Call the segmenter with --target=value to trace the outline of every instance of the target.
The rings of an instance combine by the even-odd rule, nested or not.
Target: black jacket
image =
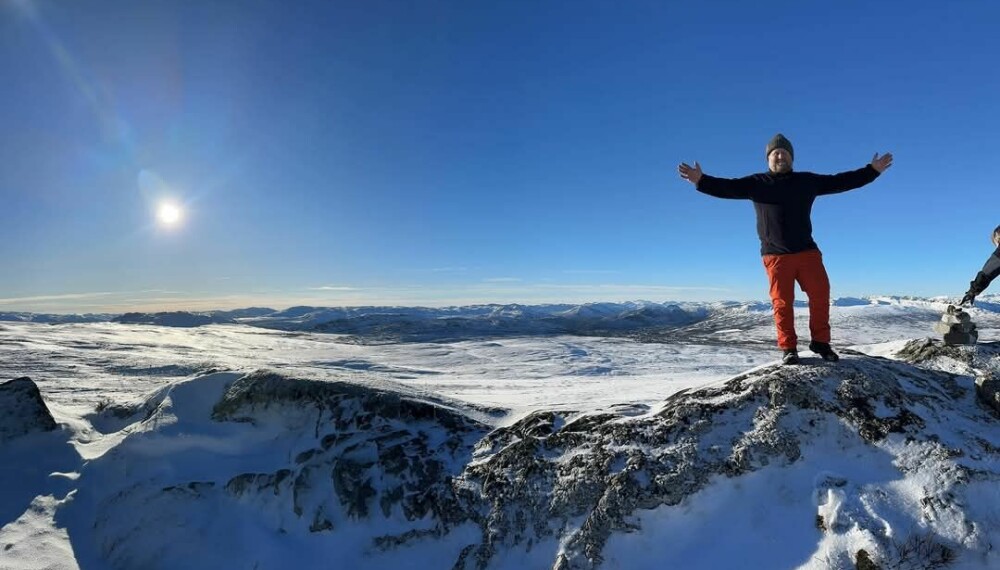
[[[758,236],[761,240],[761,255],[796,253],[818,248],[812,237],[811,209],[816,196],[838,193],[861,187],[875,180],[880,175],[870,164],[861,169],[830,175],[823,175],[807,172],[763,173],[735,179],[719,178],[703,174],[697,185],[697,191],[719,198],[752,200],[756,211]]]
[[[970,284],[969,295],[974,296],[981,294],[1000,273],[1000,247],[997,247],[985,264],[982,270],[977,274],[975,278]]]

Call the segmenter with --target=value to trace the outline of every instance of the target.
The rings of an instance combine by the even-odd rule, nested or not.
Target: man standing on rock
[[[880,157],[877,152],[870,163],[861,169],[830,175],[792,171],[794,154],[791,142],[779,133],[766,146],[766,156],[769,172],[733,179],[720,178],[703,174],[698,161],[693,167],[681,162],[678,168],[681,177],[695,185],[698,191],[718,198],[751,200],[754,204],[764,266],[767,272],[779,347],[783,352],[783,364],[795,364],[799,362],[793,312],[795,282],[799,284],[809,299],[811,341],[808,348],[828,361],[837,361],[839,357],[829,344],[831,337],[829,319],[830,285],[820,252],[812,237],[811,210],[815,197],[856,189],[873,181],[892,164],[891,152]]]

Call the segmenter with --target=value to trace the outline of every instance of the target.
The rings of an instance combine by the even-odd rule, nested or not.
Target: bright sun
[[[178,206],[172,203],[164,202],[159,205],[157,212],[157,218],[160,224],[167,227],[171,227],[177,225],[182,216],[182,212]]]

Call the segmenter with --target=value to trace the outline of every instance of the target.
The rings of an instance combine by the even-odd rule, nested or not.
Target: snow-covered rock
[[[227,483],[225,490],[236,497],[257,496],[265,489],[299,516],[310,520],[310,532],[334,529],[348,519],[368,518],[377,511],[387,518],[398,510],[411,522],[430,516],[446,522],[456,516],[446,487],[447,478],[457,473],[467,459],[469,446],[486,432],[486,425],[455,410],[393,391],[375,389],[344,382],[296,380],[273,373],[257,372],[240,378],[228,388],[221,401],[214,407],[212,417],[218,421],[294,423],[305,413],[314,429],[316,445],[297,454],[292,465],[273,473],[237,475]]]
[[[465,511],[457,506],[449,482],[468,463],[474,444],[485,435],[498,410],[465,405],[426,395],[392,383],[370,384],[297,378],[265,370],[247,374],[218,372],[181,382],[152,394],[146,403],[133,406],[132,424],[120,427],[125,437],[112,454],[93,460],[83,469],[79,482],[82,498],[67,505],[65,516],[94,534],[98,556],[116,568],[179,568],[252,567],[269,556],[262,545],[278,534],[300,536],[321,559],[350,546],[357,549],[345,559],[416,536],[440,536],[463,523]],[[281,562],[263,563],[260,568],[279,568],[306,555],[288,542]],[[245,543],[246,535],[232,530],[248,524],[262,534],[260,543]]]
[[[846,351],[837,365],[810,358],[800,367],[764,366],[715,385],[678,392],[657,407],[623,406],[600,412],[537,411],[507,425],[492,427],[496,413],[428,396],[397,385],[304,379],[270,372],[212,374],[175,385],[156,400],[114,454],[96,459],[83,468],[80,480],[96,509],[79,519],[95,532],[103,556],[117,567],[215,567],[224,560],[185,558],[184,551],[229,552],[224,563],[238,567],[281,568],[281,560],[318,560],[336,550],[338,559],[369,568],[393,568],[419,553],[435,553],[424,567],[457,569],[656,567],[684,546],[672,519],[739,531],[708,533],[711,545],[698,555],[707,569],[724,549],[742,548],[747,567],[789,567],[816,556],[828,567],[903,567],[933,560],[961,560],[970,568],[987,568],[1000,562],[994,544],[1000,543],[1000,518],[995,507],[1000,476],[1000,424],[990,411],[976,403],[973,376],[944,370],[949,364],[905,350],[901,356],[918,364]],[[252,543],[233,544],[232,524],[289,537],[257,552]],[[784,537],[780,547],[746,548],[760,527]],[[970,366],[995,364],[1000,348],[988,344]],[[635,539],[661,553],[631,556]],[[718,508],[718,502],[735,495],[737,512]],[[751,521],[771,516],[781,523],[758,525]],[[123,465],[134,472],[121,480]]]
[[[976,390],[980,402],[994,411],[1000,418],[1000,343],[982,343],[971,346],[949,346],[936,339],[922,339],[908,342],[897,355],[907,361],[946,370],[955,370],[955,364],[961,366],[960,371],[975,376]]]
[[[56,430],[57,426],[35,383],[29,377],[22,377],[0,384],[0,444],[18,437],[31,433]]]
[[[642,531],[646,542],[656,542],[657,528],[643,524],[643,513],[654,509],[683,510],[726,480],[753,478],[758,472],[814,472],[817,510],[795,523],[806,528],[815,522],[822,528],[812,540],[823,542],[825,535],[857,534],[868,543],[867,554],[878,563],[891,565],[899,555],[897,545],[917,529],[925,529],[918,538],[952,554],[979,561],[996,556],[990,545],[1000,539],[996,513],[973,507],[976,497],[1000,483],[997,455],[1000,437],[996,419],[975,405],[972,379],[859,355],[849,355],[835,366],[818,361],[803,367],[766,367],[737,377],[720,386],[677,394],[652,413],[636,416],[614,413],[578,416],[540,412],[488,435],[477,447],[473,462],[456,482],[456,492],[480,513],[484,538],[457,567],[489,568],[492,560],[508,549],[548,551],[552,568],[593,568],[601,565],[609,539],[616,534]],[[857,552],[837,551],[830,536],[832,559],[854,559]],[[881,472],[873,477],[865,463],[878,460]],[[839,474],[825,474],[827,464],[840,463]],[[910,508],[920,516],[906,518]],[[784,499],[774,496],[775,508]]]

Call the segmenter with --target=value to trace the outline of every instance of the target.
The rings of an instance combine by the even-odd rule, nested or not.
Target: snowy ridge
[[[557,334],[611,334],[643,328],[683,325],[704,318],[709,311],[701,305],[671,303],[659,304],[639,301],[627,303],[593,303],[581,305],[482,305],[436,309],[396,307],[392,308],[364,307],[345,309],[308,308],[300,307],[290,313],[240,320],[242,324],[286,330],[307,330],[330,333],[353,335],[366,339],[397,341],[421,341],[490,336]]]
[[[655,407],[625,405],[598,412],[536,411],[507,426],[492,427],[495,411],[435,398],[395,384],[308,380],[271,372],[208,374],[173,384],[139,407],[119,433],[117,445],[89,459],[54,516],[76,546],[81,568],[311,567],[329,563],[331,551],[345,567],[396,568],[421,559],[423,567],[464,569],[553,568],[660,568],[666,560],[682,560],[689,568],[725,568],[734,548],[747,568],[852,568],[862,556],[883,568],[900,567],[918,546],[924,563],[936,557],[962,568],[995,568],[1000,531],[996,492],[1000,481],[1000,432],[996,416],[975,401],[972,376],[998,369],[1000,343],[982,344],[976,360],[952,358],[961,353],[922,350],[900,351],[914,363],[850,353],[836,366],[817,360],[800,367],[764,366],[704,388],[680,391]],[[9,555],[24,554],[14,543]]]
[[[970,379],[881,359],[852,354],[835,367],[818,361],[807,368],[768,366],[735,378],[720,386],[676,394],[652,413],[636,416],[614,413],[579,416],[539,412],[508,428],[493,431],[478,447],[474,462],[460,480],[469,497],[484,497],[486,540],[466,553],[476,563],[458,567],[485,568],[501,548],[533,549],[532,567],[591,568],[613,560],[612,567],[654,568],[663,561],[681,558],[669,548],[636,564],[634,545],[671,544],[671,535],[657,529],[657,518],[681,516],[705,497],[762,471],[790,486],[802,486],[801,477],[812,480],[815,512],[783,505],[781,488],[769,488],[760,509],[799,510],[799,520],[782,522],[788,531],[768,526],[769,534],[803,537],[805,544],[788,544],[783,552],[746,550],[748,527],[735,538],[709,532],[712,548],[724,553],[739,544],[744,567],[794,567],[821,553],[824,567],[851,567],[862,544],[868,556],[893,568],[908,541],[929,543],[940,556],[961,557],[975,566],[997,558],[991,547],[1000,537],[997,515],[989,508],[974,508],[977,498],[994,492],[1000,477],[997,420],[975,402]],[[728,558],[700,551],[696,568],[724,567]],[[703,526],[723,528],[727,522],[709,520]],[[812,536],[802,530],[814,523],[819,527]],[[741,515],[718,511],[719,518]],[[994,359],[1000,346],[989,348]]]
[[[726,329],[725,322],[750,321],[761,324],[771,317],[771,305],[765,302],[659,303],[637,301],[625,303],[590,303],[579,305],[479,305],[438,308],[408,307],[359,307],[337,308],[300,306],[280,311],[264,308],[254,308],[226,311],[147,313],[131,313],[101,318],[94,315],[33,315],[26,313],[0,314],[0,320],[65,323],[107,320],[121,324],[144,324],[175,327],[196,327],[213,324],[240,324],[277,330],[330,333],[348,336],[361,343],[400,342],[435,342],[474,338],[573,334],[589,336],[637,337],[653,342],[662,334],[689,333]],[[857,311],[860,318],[875,317],[882,324],[888,319],[907,322],[927,328],[938,318],[950,299],[874,296],[863,298],[840,298],[831,302],[834,310]],[[970,311],[976,319],[979,314],[991,322],[1000,319],[1000,297],[986,295]],[[803,299],[795,303],[801,310],[809,307]]]
[[[25,312],[0,312],[0,321],[17,322],[31,322],[56,324],[75,323],[106,322],[111,320],[117,315],[111,314],[48,314]]]
[[[173,312],[151,313],[128,313],[115,317],[110,321],[123,324],[144,324],[175,327],[194,327],[213,324],[233,323],[233,319],[223,315],[217,316],[211,313],[196,313],[181,311]]]

